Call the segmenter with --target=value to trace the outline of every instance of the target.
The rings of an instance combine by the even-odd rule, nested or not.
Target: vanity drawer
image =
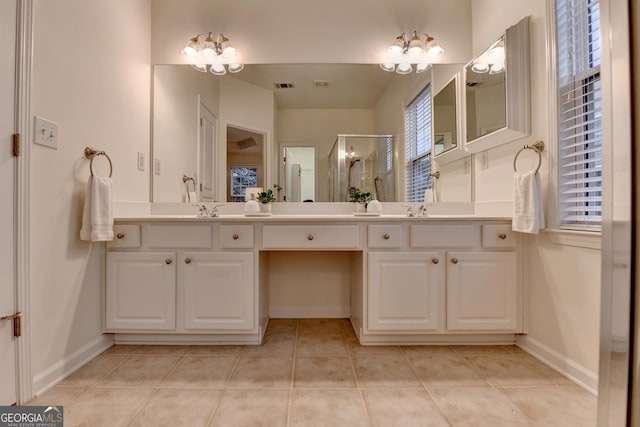
[[[368,248],[399,248],[403,247],[403,240],[402,225],[368,225],[367,232],[368,230]]]
[[[338,225],[324,226],[320,225],[312,226],[274,226],[268,225],[263,227],[262,236],[262,247],[265,249],[279,249],[283,250],[292,249],[306,249],[310,250],[327,249],[337,250],[360,249],[359,225]]]
[[[145,230],[145,242],[148,247],[152,249],[168,249],[183,248],[204,249],[212,247],[212,234],[210,225],[149,225]]]
[[[480,239],[479,226],[475,225],[463,224],[457,225],[412,225],[410,232],[410,244],[411,248],[439,248],[443,249],[450,248],[470,248],[480,246]]]
[[[254,248],[254,229],[252,225],[220,225],[220,247],[229,249],[238,248]]]
[[[482,246],[485,248],[513,248],[516,244],[516,236],[512,230],[511,224],[486,224],[482,226]]]
[[[140,225],[114,225],[113,229],[114,233],[114,240],[106,243],[108,248],[136,248],[141,246],[141,242]]]

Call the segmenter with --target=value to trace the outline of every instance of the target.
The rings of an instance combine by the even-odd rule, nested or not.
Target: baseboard
[[[309,306],[285,306],[277,307],[271,306],[269,310],[269,318],[315,318],[350,318],[350,307],[328,306],[323,307]]]
[[[83,366],[95,357],[113,345],[113,336],[109,334],[104,334],[82,347],[70,355],[55,363],[46,369],[34,375],[32,389],[34,392],[34,396],[39,396],[65,378]]]
[[[590,370],[529,336],[525,335],[517,337],[516,344],[525,351],[559,372],[597,397],[598,383],[598,373]]]

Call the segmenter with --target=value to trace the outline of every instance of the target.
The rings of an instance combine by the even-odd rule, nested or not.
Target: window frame
[[[601,225],[594,227],[579,225],[562,224],[561,217],[562,202],[561,179],[560,175],[561,169],[560,126],[559,128],[560,112],[558,102],[561,89],[558,71],[558,37],[556,31],[556,0],[547,0],[547,36],[548,44],[547,57],[548,61],[547,76],[549,98],[549,151],[556,154],[550,158],[549,192],[548,214],[550,227],[546,230],[549,234],[550,239],[553,243],[566,245],[600,249],[601,245]],[[601,70],[599,67],[596,72],[592,73],[601,76]],[[601,125],[605,118],[602,114]],[[599,93],[602,97],[602,87]],[[599,132],[603,132],[601,127]]]
[[[424,191],[433,188],[433,179],[431,175],[433,168],[433,96],[431,90],[431,82],[428,81],[406,105],[403,112],[404,126],[404,163],[405,169],[404,184],[405,202],[410,203],[424,203]],[[416,104],[424,100],[429,104],[425,107],[420,109],[424,116],[420,118],[425,121],[424,127],[418,126],[419,120]],[[415,112],[414,117],[408,117],[411,112]],[[411,139],[415,137],[415,141]]]

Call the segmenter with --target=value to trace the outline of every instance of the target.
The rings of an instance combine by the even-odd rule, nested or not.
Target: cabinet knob
[[[310,234],[310,235],[307,236],[307,239],[310,241],[314,240],[314,236]]]
[[[456,258],[452,258],[451,261],[453,264],[457,264],[458,263],[458,259]]]
[[[116,238],[119,239],[123,239],[125,236],[125,234],[123,233],[117,233]]]
[[[172,259],[169,259],[169,258],[165,260],[165,264],[169,265],[172,264]]]
[[[233,234],[232,238],[234,239],[232,240],[237,240],[239,239],[239,235],[237,234]]]
[[[390,239],[390,235],[387,233],[386,232],[383,236],[384,240],[388,240]]]
[[[437,264],[439,263],[439,259],[435,258],[433,258],[432,261],[433,264]]]
[[[505,233],[502,233],[498,235],[499,239],[504,240],[508,237],[507,236]]]
[[[189,257],[185,258],[185,262],[186,264],[190,264],[192,262],[191,258],[187,258]]]

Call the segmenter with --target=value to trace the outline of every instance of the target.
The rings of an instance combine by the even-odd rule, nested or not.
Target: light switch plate
[[[144,171],[145,169],[145,158],[144,153],[138,152],[137,155],[137,169],[140,171]]]
[[[156,175],[160,175],[161,173],[161,163],[159,158],[155,158],[154,161],[154,174]]]
[[[35,115],[34,126],[34,143],[49,147],[50,148],[57,149],[58,143],[58,124],[54,122],[45,119]]]

